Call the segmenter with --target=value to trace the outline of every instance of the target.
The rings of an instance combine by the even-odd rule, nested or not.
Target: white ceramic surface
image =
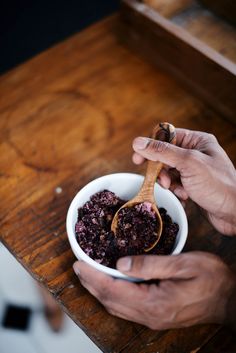
[[[129,173],[118,173],[114,174],[106,175],[92,181],[83,187],[75,196],[70,205],[67,215],[66,224],[68,237],[72,250],[77,258],[86,262],[98,270],[117,278],[121,278],[133,281],[136,281],[137,279],[129,277],[117,270],[105,266],[98,263],[88,256],[80,247],[75,236],[75,226],[77,219],[77,210],[87,202],[92,195],[99,191],[103,191],[105,189],[112,191],[121,198],[125,200],[129,200],[135,196],[141,187],[144,177],[140,175]],[[155,184],[155,197],[158,207],[164,207],[174,222],[179,223],[179,230],[174,249],[172,253],[173,255],[178,254],[182,251],[186,241],[188,232],[188,226],[186,214],[180,202],[174,194],[168,190],[162,188],[159,184]]]

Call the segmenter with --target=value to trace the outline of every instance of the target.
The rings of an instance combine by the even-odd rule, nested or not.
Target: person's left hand
[[[147,280],[156,279],[161,281],[157,284],[134,283],[123,280],[115,279],[96,270],[82,261],[77,261],[74,265],[74,269],[84,287],[101,302],[112,315],[142,324],[156,330],[184,327],[202,323],[225,323],[230,299],[235,290],[236,284],[235,276],[223,262],[217,256],[202,252],[191,252],[178,255],[164,256],[147,255],[122,258],[118,260],[117,269],[130,276],[137,277]]]

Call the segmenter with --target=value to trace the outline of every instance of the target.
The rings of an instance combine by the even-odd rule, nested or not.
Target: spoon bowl
[[[116,213],[114,217],[111,225],[111,229],[115,235],[117,234],[118,222],[119,214],[122,209],[134,207],[139,204],[146,202],[151,204],[151,209],[155,214],[156,218],[158,222],[158,226],[155,233],[156,239],[151,245],[144,249],[145,252],[148,252],[154,248],[160,239],[162,232],[163,226],[162,219],[159,212],[154,196],[154,186],[156,182],[158,176],[163,166],[162,162],[147,161],[147,168],[145,178],[141,188],[137,195],[133,198],[124,204]],[[167,142],[174,144],[176,143],[176,133],[175,128],[172,124],[166,123],[160,123],[153,129],[152,136],[153,139],[159,140]]]

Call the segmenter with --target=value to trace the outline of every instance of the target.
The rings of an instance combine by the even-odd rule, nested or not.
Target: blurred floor
[[[0,244],[0,334],[0,352],[3,353],[83,353],[97,353],[101,352],[94,344],[72,320],[65,314],[63,329],[58,333],[54,333],[50,328],[44,316],[42,300],[34,280],[30,276],[1,243]],[[9,304],[17,306],[18,308],[25,307],[29,308],[32,313],[29,320],[29,326],[27,330],[22,330],[3,327],[3,319],[6,309]]]
[[[0,2],[0,73],[4,72],[60,41],[117,10],[119,5],[119,0],[70,0],[66,1],[62,0],[39,1],[29,0],[10,0]]]

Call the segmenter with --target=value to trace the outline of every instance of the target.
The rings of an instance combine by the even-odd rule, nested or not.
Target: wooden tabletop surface
[[[0,78],[0,152],[1,240],[10,251],[32,276],[50,291],[67,313],[104,352],[155,353],[236,352],[236,345],[230,330],[216,325],[205,325],[183,329],[158,332],[150,330],[140,325],[122,320],[109,315],[98,302],[80,284],[71,267],[75,259],[68,242],[65,227],[65,219],[68,207],[73,197],[81,187],[98,176],[121,171],[141,173],[145,170],[131,163],[131,140],[138,135],[147,135],[158,121],[171,121],[175,126],[207,131],[215,134],[234,162],[236,162],[236,128],[180,87],[172,78],[159,71],[137,56],[120,42],[116,29],[119,17],[113,16],[91,27],[18,67]],[[231,265],[236,258],[236,239],[224,237],[216,232],[202,216],[195,205],[190,202],[187,206],[189,221],[189,236],[185,250],[204,250],[216,253]]]

